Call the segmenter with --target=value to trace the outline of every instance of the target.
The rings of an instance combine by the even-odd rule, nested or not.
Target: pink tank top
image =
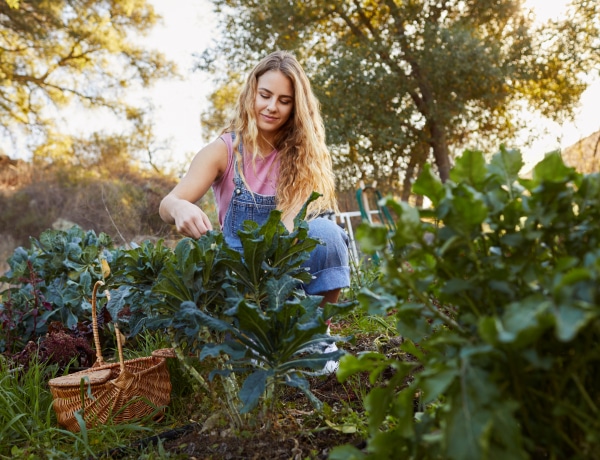
[[[276,149],[264,158],[258,157],[256,159],[254,165],[244,145],[244,165],[243,169],[246,181],[251,191],[261,195],[273,196],[276,192],[276,186],[279,169],[279,163],[278,152]],[[222,226],[226,212],[229,206],[234,189],[233,152],[233,141],[231,133],[226,133],[219,137],[225,142],[228,152],[228,158],[226,170],[222,176],[214,182],[212,186],[214,193],[218,211],[219,224]]]

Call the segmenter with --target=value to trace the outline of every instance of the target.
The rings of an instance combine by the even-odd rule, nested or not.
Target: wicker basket
[[[58,424],[75,433],[81,429],[75,413],[83,409],[81,414],[88,428],[109,422],[118,423],[138,419],[153,414],[158,418],[163,416],[165,407],[170,403],[171,384],[165,358],[173,356],[170,349],[156,350],[151,356],[124,361],[120,333],[115,323],[119,363],[104,363],[99,340],[96,312],[96,296],[99,286],[103,285],[103,281],[98,281],[94,287],[92,301],[92,310],[93,330],[97,359],[95,364],[89,369],[49,380],[49,384],[53,397],[53,407],[57,415]]]

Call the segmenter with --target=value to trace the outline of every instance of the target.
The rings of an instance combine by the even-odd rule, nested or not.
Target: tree
[[[53,129],[52,108],[60,108],[75,102],[87,108],[104,107],[126,119],[135,110],[122,100],[124,93],[134,85],[148,86],[161,77],[173,76],[176,67],[159,53],[145,49],[134,42],[133,36],[146,34],[159,19],[152,6],[145,0],[0,0],[0,123],[4,135],[12,135],[18,131],[26,133],[34,146],[42,144],[48,133]]]
[[[517,114],[524,105],[554,120],[569,118],[587,84],[581,78],[599,63],[598,55],[589,51],[598,48],[600,5],[592,0],[576,0],[564,20],[535,27],[529,14],[522,8],[521,1],[475,0],[335,0],[325,3],[314,0],[266,1],[212,0],[223,19],[221,38],[217,46],[200,57],[199,68],[211,70],[224,65],[249,66],[267,52],[277,49],[292,49],[309,73],[322,104],[328,135],[343,188],[353,186],[360,180],[377,180],[386,190],[401,190],[404,200],[408,197],[411,182],[427,162],[433,161],[442,180],[446,180],[455,154],[466,147],[485,149],[513,138],[524,124]]]
[[[239,74],[237,75],[230,75],[230,78],[209,95],[209,108],[202,113],[201,118],[203,133],[206,138],[211,138],[216,135],[220,135],[221,131],[233,114],[232,110],[236,103],[237,97],[241,89],[241,82]]]

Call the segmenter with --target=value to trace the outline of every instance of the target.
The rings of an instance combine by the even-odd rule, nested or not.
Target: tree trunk
[[[412,186],[413,182],[421,173],[423,169],[423,165],[427,162],[427,160],[431,146],[425,142],[419,142],[415,147],[410,156],[409,163],[406,169],[403,182],[401,200],[408,202],[412,192]]]
[[[450,164],[449,151],[445,134],[442,126],[435,122],[429,123],[430,137],[430,144],[432,148],[435,161],[441,181],[444,182],[449,178]]]
[[[417,155],[412,154],[410,158],[409,163],[405,171],[402,189],[401,200],[407,202],[411,196],[412,183],[417,165]]]

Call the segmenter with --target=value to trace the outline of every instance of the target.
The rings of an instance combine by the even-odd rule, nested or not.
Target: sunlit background
[[[169,143],[170,149],[162,153],[172,161],[179,164],[179,169],[188,162],[192,155],[201,148],[207,140],[203,139],[200,118],[201,112],[207,108],[207,97],[212,90],[210,76],[194,70],[194,53],[200,53],[209,46],[218,33],[216,29],[217,18],[212,9],[212,3],[208,0],[178,0],[176,4],[168,0],[150,0],[163,19],[162,24],[156,26],[149,36],[141,38],[144,43],[164,53],[166,57],[176,62],[182,75],[182,80],[158,82],[151,90],[132,92],[129,97],[152,103],[155,109],[155,131],[160,140]],[[561,125],[550,121],[543,122],[532,116],[529,124],[532,128],[534,140],[531,145],[525,147],[525,138],[515,145],[523,152],[526,163],[524,170],[529,169],[549,151],[569,147],[579,140],[599,130],[600,126],[596,105],[600,98],[600,78],[596,75],[590,75],[591,85],[583,95],[574,120]],[[75,132],[93,131],[110,128],[114,121],[109,121],[99,112],[86,113],[74,115],[68,111],[61,114],[68,126]],[[540,22],[560,17],[566,9],[567,0],[525,0],[524,7],[530,8]],[[10,156],[25,158],[26,150],[22,145],[15,147],[5,143],[0,145]]]
[[[561,149],[571,146],[579,140],[592,134],[600,129],[600,118],[598,117],[597,106],[600,99],[600,78],[597,74],[589,76],[591,84],[582,96],[579,107],[577,108],[575,118],[570,122],[562,125],[548,121],[543,123],[538,121],[540,138],[529,147],[522,149],[526,155],[526,161],[530,167],[542,159],[544,154],[552,150]],[[558,19],[563,15],[567,7],[567,0],[525,0],[524,7],[530,8],[538,21],[542,22],[552,19]]]
[[[205,141],[202,137],[199,116],[206,105],[206,97],[211,89],[209,79],[197,72],[193,73],[189,71],[193,64],[192,54],[202,51],[216,34],[215,25],[217,20],[212,11],[209,0],[179,0],[177,9],[170,0],[151,0],[155,7],[164,18],[164,25],[157,28],[147,40],[149,44],[161,50],[169,57],[177,61],[185,77],[184,81],[171,83],[167,82],[160,83],[152,92],[151,97],[157,107],[157,132],[161,137],[172,137],[172,144],[177,158],[183,158],[200,149]],[[600,101],[600,79],[596,76],[593,84],[584,94],[576,118],[572,122],[561,125],[550,122],[541,123],[537,120],[532,120],[540,138],[529,147],[517,146],[522,149],[529,167],[541,159],[546,152],[567,147],[600,129],[600,124],[593,101]],[[532,10],[539,22],[559,17],[565,12],[567,0],[525,0],[524,5]]]

